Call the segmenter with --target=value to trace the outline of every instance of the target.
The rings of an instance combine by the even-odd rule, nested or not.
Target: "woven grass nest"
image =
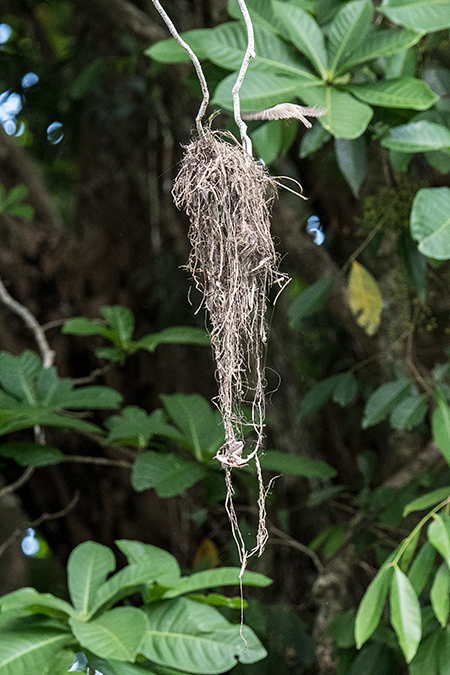
[[[190,223],[188,235],[192,248],[187,266],[197,287],[203,294],[203,302],[209,314],[212,344],[217,368],[218,395],[215,401],[222,415],[225,431],[225,443],[216,456],[225,469],[229,493],[227,505],[231,521],[238,534],[240,548],[245,552],[232,502],[231,469],[245,465],[254,457],[260,485],[257,545],[252,552],[262,553],[267,536],[264,507],[265,493],[258,456],[264,438],[265,384],[263,361],[267,336],[266,310],[268,289],[275,284],[282,288],[289,279],[278,271],[279,257],[275,250],[270,230],[270,206],[276,196],[276,183],[259,161],[255,161],[229,132],[206,130],[187,145],[173,189],[174,204],[189,215]],[[249,423],[255,430],[245,452],[244,427]],[[242,403],[251,404],[251,422],[243,418]]]

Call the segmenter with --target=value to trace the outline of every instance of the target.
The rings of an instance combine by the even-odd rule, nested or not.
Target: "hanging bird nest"
[[[263,362],[267,336],[266,311],[268,290],[275,284],[282,288],[289,279],[278,271],[279,258],[275,250],[270,230],[270,206],[276,195],[275,183],[261,163],[250,156],[229,132],[206,130],[187,146],[173,189],[175,205],[186,212],[190,219],[189,238],[192,248],[187,266],[202,297],[210,317],[212,345],[217,366],[218,395],[216,402],[222,416],[225,430],[225,443],[216,456],[225,468],[229,493],[227,508],[236,528],[237,523],[231,498],[232,492],[230,473],[232,468],[246,465],[250,459],[255,458],[260,486],[260,524],[255,552],[262,553],[267,535],[263,515],[265,495],[258,458],[264,435],[265,383]],[[244,427],[248,423],[256,432],[248,443],[252,447],[244,453]],[[251,404],[251,422],[243,417],[242,403]]]

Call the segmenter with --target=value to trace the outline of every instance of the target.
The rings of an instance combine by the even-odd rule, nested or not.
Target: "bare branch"
[[[165,11],[158,0],[152,0],[153,4],[163,19],[173,37],[188,54],[195,68],[202,89],[203,99],[196,117],[196,124],[199,134],[203,133],[202,121],[209,101],[209,92],[206,80],[199,59],[191,48],[181,37],[170,18]]]
[[[31,312],[24,306],[13,298],[8,292],[0,278],[0,300],[13,312],[21,318],[33,334],[39,348],[43,361],[44,368],[48,368],[53,364],[55,353],[50,347],[44,332],[42,328]]]
[[[251,18],[244,0],[237,0],[242,12],[247,31],[248,40],[247,47],[241,67],[235,84],[232,90],[233,103],[234,109],[234,119],[240,131],[242,144],[245,150],[252,156],[252,144],[247,132],[247,126],[241,117],[240,106],[240,100],[239,93],[251,59],[256,57],[254,34]]]
[[[14,482],[0,489],[0,499],[9,494],[13,493],[21,487],[27,482],[34,472],[35,468],[34,466],[28,466],[20,477]]]
[[[115,466],[128,469],[132,469],[133,465],[132,463],[125,460],[119,459],[112,459],[101,457],[96,457],[73,455],[66,455],[64,459],[65,462],[72,462],[76,463],[89,464],[109,466]]]

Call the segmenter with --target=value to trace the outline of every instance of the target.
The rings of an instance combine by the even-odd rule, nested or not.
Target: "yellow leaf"
[[[352,312],[355,317],[357,322],[364,330],[370,336],[376,333],[380,324],[380,318],[383,302],[378,286],[374,278],[364,266],[353,260],[348,283],[349,304]]]
[[[204,539],[201,543],[196,552],[194,557],[193,564],[194,568],[201,564],[202,569],[212,569],[218,567],[219,561],[219,557],[218,550],[214,542],[209,539]]]

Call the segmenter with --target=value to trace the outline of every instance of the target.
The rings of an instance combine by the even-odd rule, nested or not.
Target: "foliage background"
[[[450,59],[448,28],[423,27],[424,36],[409,40],[402,50],[333,74],[327,84],[308,88],[303,82],[268,97],[271,70],[254,68],[242,97],[244,107],[264,107],[297,96],[310,105],[323,103],[316,91],[344,92],[362,106],[350,88],[414,76],[421,81],[422,103],[416,90],[400,105],[368,98],[373,110],[351,130],[352,114],[337,117],[348,131],[316,125],[309,131],[284,121],[250,125],[256,150],[274,174],[294,177],[302,184],[308,203],[282,190],[274,207],[273,228],[283,270],[294,278],[273,311],[267,360],[270,397],[267,425],[266,477],[282,472],[269,497],[270,540],[266,554],[252,566],[275,580],[272,586],[253,592],[246,619],[270,649],[268,658],[245,671],[309,674],[371,672],[414,673],[414,665],[407,667],[386,615],[373,640],[357,653],[353,633],[355,610],[379,566],[419,520],[415,512],[402,519],[404,506],[427,491],[448,486],[448,435],[435,411],[448,409],[449,287],[448,254],[420,255],[410,231],[410,212],[418,189],[448,186]],[[47,331],[60,377],[73,378],[77,384],[108,361],[97,359],[93,350],[107,346],[101,334],[73,335],[61,331],[62,322],[78,315],[98,320],[101,307],[122,305],[134,312],[136,340],[178,324],[203,329],[205,319],[187,301],[190,282],[182,268],[189,254],[186,219],[173,207],[170,189],[198,107],[198,87],[189,64],[172,55],[143,51],[167,36],[150,2],[88,0],[10,2],[3,0],[0,17],[14,32],[0,50],[0,91],[19,93],[23,106],[14,118],[21,135],[7,135],[0,126],[0,237],[0,275],[12,295],[30,309]],[[237,562],[221,500],[224,494],[220,472],[207,467],[208,478],[179,495],[162,498],[153,489],[133,490],[129,471],[113,461],[134,459],[133,448],[103,447],[92,434],[63,433],[52,426],[46,432],[46,443],[63,451],[67,461],[36,469],[26,484],[0,503],[1,542],[43,515],[64,510],[76,494],[77,502],[63,517],[44,520],[38,528],[52,555],[43,559],[25,559],[16,536],[0,556],[2,594],[28,584],[63,596],[68,555],[80,543],[89,539],[113,547],[116,539],[134,539],[161,547],[173,554],[183,569]],[[120,391],[124,406],[139,406],[149,412],[162,407],[161,394],[201,394],[209,401],[215,394],[214,366],[208,349],[201,345],[161,344],[155,349],[141,349],[102,371],[94,382]],[[177,0],[164,5],[181,30],[212,28],[229,20],[226,3]],[[224,88],[241,46],[224,58],[217,35],[210,43],[194,33],[216,101],[226,108]],[[15,355],[36,346],[20,319],[0,305],[0,348]],[[345,3],[334,0],[299,2],[287,3],[313,14],[324,31]],[[239,513],[251,532],[254,483],[244,472],[238,480]],[[1,470],[4,484],[15,482],[24,469],[5,453]],[[320,247],[306,227],[309,216],[318,215],[325,238]],[[392,29],[397,17],[376,13],[374,26]],[[440,129],[421,126],[400,139],[395,128],[419,123],[436,124]],[[402,418],[387,418],[407,396],[414,399]],[[251,2],[256,24],[264,25],[265,2]],[[101,426],[110,413],[94,409],[85,420]],[[9,441],[32,441],[30,430],[16,431],[5,437]],[[40,81],[27,89],[20,83],[27,72],[37,73]],[[383,385],[395,386],[378,403],[369,397]],[[50,123],[62,123],[63,139],[47,136]],[[157,439],[152,451],[174,450],[173,441]],[[4,202],[17,185],[25,185],[28,193]],[[328,463],[309,470],[300,456]],[[301,61],[306,73],[318,67],[312,58]],[[214,124],[235,129],[225,113]],[[380,322],[376,295],[381,294],[383,308]],[[90,459],[109,459],[110,464],[93,464]],[[362,15],[371,3],[359,2]],[[424,630],[436,631],[430,618]],[[186,448],[174,448],[186,460]]]

